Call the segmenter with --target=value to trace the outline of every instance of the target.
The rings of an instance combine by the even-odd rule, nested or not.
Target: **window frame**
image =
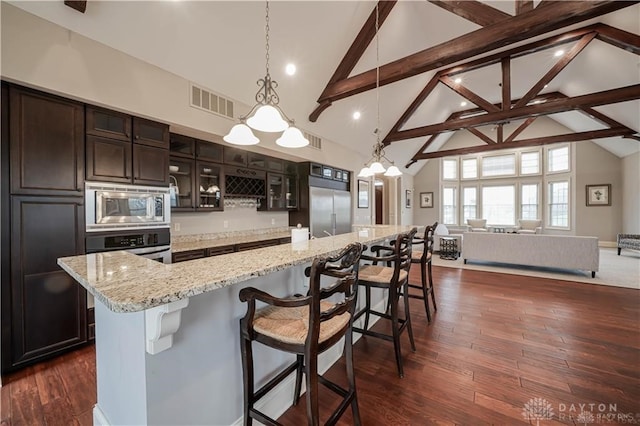
[[[496,179],[513,178],[518,176],[518,159],[517,152],[512,152],[495,155],[487,155],[481,157],[481,163],[479,169],[478,179],[484,180],[487,179]],[[484,164],[487,159],[496,158],[500,157],[513,157],[513,172],[509,174],[489,175],[488,176],[484,174]]]
[[[448,157],[444,157],[441,161],[441,177],[442,181],[451,182],[455,182],[459,181],[460,175],[459,160],[458,158]],[[449,178],[445,177],[445,169],[444,164],[447,162],[451,162],[455,163],[455,177],[453,178]]]
[[[516,226],[517,217],[518,211],[518,187],[517,182],[511,182],[499,183],[498,182],[485,185],[480,185],[480,211],[482,218],[487,219],[487,226]],[[484,191],[485,188],[491,188],[493,187],[509,187],[513,188],[513,216],[511,224],[507,223],[496,223],[490,222],[484,207],[484,200],[485,196]]]
[[[480,157],[465,157],[460,159],[460,171],[459,175],[461,181],[468,181],[475,180],[479,179],[479,171],[480,173],[479,165],[479,161]],[[475,164],[475,172],[476,172],[474,177],[464,177],[464,165],[465,161],[469,161],[470,160],[474,160]]]
[[[541,208],[541,193],[542,183],[539,181],[523,181],[518,183],[518,218],[523,220],[523,208],[524,204],[523,199],[523,187],[527,186],[536,185],[536,219],[541,219],[542,215]]]
[[[545,175],[551,175],[566,174],[571,172],[572,166],[572,155],[571,146],[568,142],[557,146],[549,147],[545,147],[545,160],[544,165]],[[549,168],[550,166],[550,152],[557,150],[563,149],[566,148],[568,153],[567,158],[567,169],[551,171]]]
[[[542,153],[540,149],[536,150],[521,151],[519,154],[518,163],[519,170],[518,171],[519,176],[526,177],[537,176],[541,176],[543,173],[543,168]],[[537,154],[538,160],[538,171],[535,173],[524,173],[522,170],[523,163],[522,156],[526,154],[533,154]]]
[[[480,193],[478,185],[463,185],[460,190],[460,196],[461,200],[459,214],[462,216],[458,217],[462,224],[466,224],[465,211],[466,204],[465,203],[465,197],[464,193],[465,189],[474,189],[476,194],[475,195],[476,200],[475,209],[475,215],[472,219],[481,217],[479,216],[481,209],[480,197]]]
[[[457,226],[459,225],[459,205],[458,207],[459,199],[459,185],[455,184],[443,184],[441,187],[440,205],[441,207],[440,212],[440,216],[444,225],[448,225]],[[447,223],[444,218],[445,218],[445,210],[444,212],[446,206],[444,200],[445,193],[445,189],[451,189],[454,191],[453,202],[454,200],[453,210],[454,208],[453,215],[455,223]]]
[[[572,221],[572,208],[573,208],[571,200],[572,196],[571,189],[572,191],[572,183],[569,176],[565,176],[546,180],[546,187],[547,187],[544,206],[546,215],[545,226],[547,229],[560,230],[570,230]],[[563,183],[567,182],[567,226],[563,226],[553,225],[551,222],[552,217],[551,210],[552,206],[551,201],[552,194],[551,185],[557,183]]]

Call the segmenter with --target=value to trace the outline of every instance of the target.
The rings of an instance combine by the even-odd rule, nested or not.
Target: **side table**
[[[440,239],[440,258],[447,260],[456,260],[458,257],[458,251],[457,238],[453,237],[442,236]]]

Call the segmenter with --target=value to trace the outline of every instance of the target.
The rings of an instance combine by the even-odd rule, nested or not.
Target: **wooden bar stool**
[[[361,243],[352,243],[334,257],[315,259],[311,265],[309,291],[306,296],[295,296],[287,298],[277,298],[252,287],[242,289],[239,294],[240,300],[248,303],[246,315],[240,320],[240,329],[244,390],[244,425],[251,425],[254,418],[264,424],[275,425],[280,424],[256,409],[255,404],[279,383],[292,373],[296,371],[296,381],[293,405],[297,404],[300,394],[303,372],[306,377],[306,396],[308,425],[319,425],[318,383],[322,384],[343,397],[339,406],[331,415],[325,424],[334,425],[350,404],[355,425],[360,425],[353,361],[352,342],[352,326],[357,290],[358,271],[362,248]],[[254,377],[252,344],[254,340],[276,349],[296,354],[296,360],[259,389],[254,391]],[[344,335],[345,339],[344,352],[348,390],[318,375],[318,355],[336,344]],[[322,276],[332,277],[333,284],[321,287]],[[266,307],[256,310],[256,301],[267,303]]]
[[[412,251],[411,264],[420,264],[421,285],[408,283],[409,288],[420,290],[422,294],[409,293],[408,298],[423,299],[428,323],[432,321],[429,305],[429,296],[430,294],[434,307],[434,311],[437,311],[437,307],[434,292],[432,272],[432,261],[434,241],[434,232],[439,222],[435,222],[434,224],[426,227],[423,238],[414,238],[412,245]],[[422,250],[418,249],[422,246]]]
[[[410,232],[399,234],[396,238],[393,247],[375,245],[371,247],[371,251],[375,252],[377,256],[362,255],[361,259],[373,261],[373,265],[362,265],[359,272],[358,285],[365,287],[365,307],[355,314],[354,321],[365,314],[364,328],[353,327],[354,331],[370,336],[379,338],[393,342],[397,367],[399,376],[403,377],[403,369],[400,342],[400,334],[407,329],[412,351],[415,352],[415,345],[412,331],[408,300],[408,280],[411,261],[412,242],[418,229],[414,228]],[[388,309],[384,313],[373,310],[371,306],[371,288],[379,288],[388,290]],[[368,326],[370,315],[374,315],[391,321],[392,331],[390,335],[368,330]],[[404,319],[399,316],[399,296],[404,294]],[[383,251],[387,255],[380,255]],[[377,265],[381,263],[387,266]]]

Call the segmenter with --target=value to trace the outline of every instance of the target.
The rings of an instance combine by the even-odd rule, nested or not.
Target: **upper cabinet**
[[[234,147],[224,146],[224,164],[231,165],[242,166],[246,167],[248,163],[248,152],[244,150]]]
[[[127,115],[122,113],[91,106],[86,106],[86,149],[87,153],[86,166],[86,180],[148,185],[169,186],[169,125]]]
[[[81,103],[34,91],[24,88],[9,86],[9,131],[11,159],[11,193],[16,194],[82,195],[84,185],[84,109]]]

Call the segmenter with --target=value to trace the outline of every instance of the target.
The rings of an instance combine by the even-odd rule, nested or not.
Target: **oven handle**
[[[142,255],[151,255],[161,253],[168,251],[170,251],[170,246],[163,246],[160,248],[156,247],[142,248],[137,248],[125,250],[133,254]]]

